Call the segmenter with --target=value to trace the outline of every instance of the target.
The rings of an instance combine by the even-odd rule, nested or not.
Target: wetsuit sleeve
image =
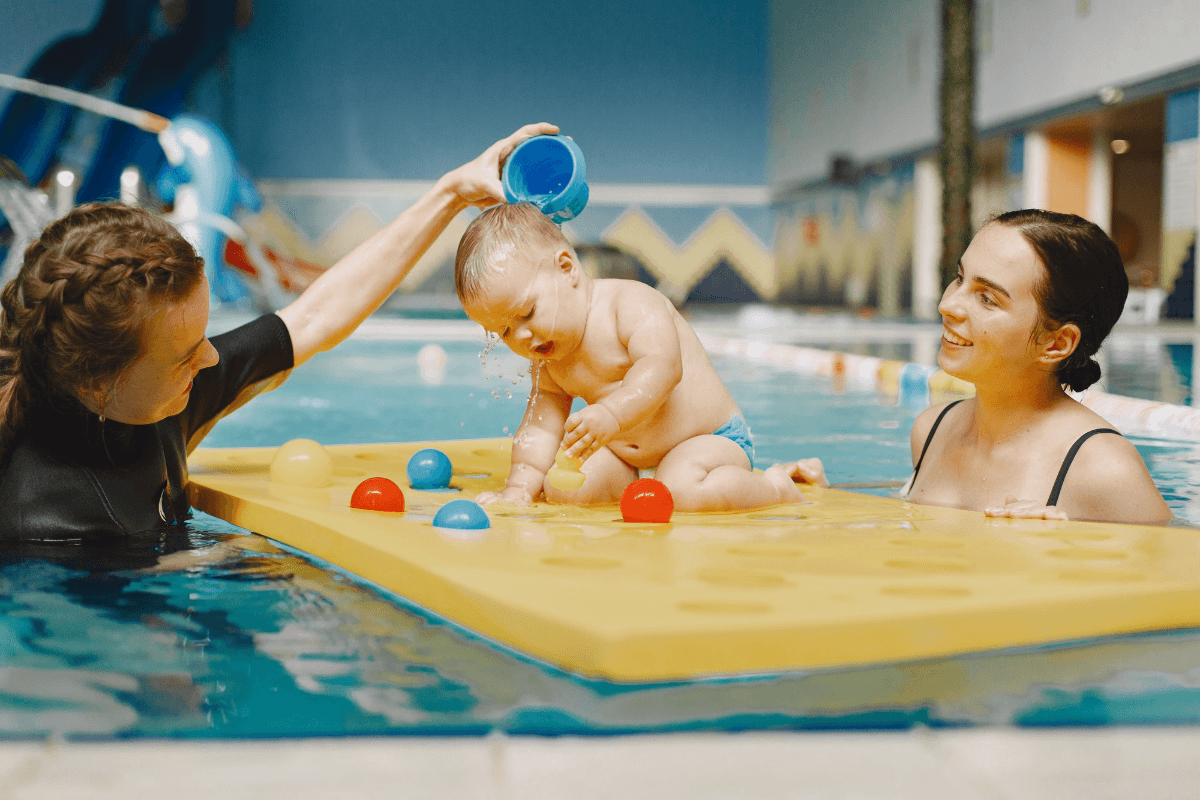
[[[285,323],[276,314],[269,314],[224,334],[212,337],[211,341],[220,358],[218,364],[199,372],[195,378],[188,405],[179,417],[189,454],[217,421],[252,398],[281,384],[294,364],[292,342]]]

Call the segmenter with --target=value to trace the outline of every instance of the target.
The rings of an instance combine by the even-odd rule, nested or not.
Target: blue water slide
[[[148,34],[151,11],[157,4],[156,0],[106,0],[91,30],[60,38],[45,49],[24,74],[27,78],[88,93],[121,77]],[[72,106],[22,93],[14,93],[0,117],[0,154],[12,160],[34,185],[39,184],[56,162],[59,151],[77,116],[86,113]]]
[[[190,115],[177,115],[159,139],[164,156],[170,163],[160,172],[156,182],[156,189],[164,201],[174,204],[173,221],[204,259],[211,292],[222,303],[249,303],[253,299],[239,277],[224,264],[223,254],[226,233],[224,229],[230,226],[234,208],[240,205],[254,211],[261,209],[261,199],[251,183],[239,169],[233,148],[220,129],[210,121]]]
[[[120,103],[172,118],[184,111],[185,99],[195,80],[221,56],[238,23],[238,0],[208,0],[187,3],[185,16],[177,22],[172,30],[151,43],[126,75],[124,85],[117,99]],[[123,124],[111,123],[105,125],[90,165],[76,195],[78,202],[119,197],[119,175],[128,164],[136,164],[145,176],[157,176],[164,166],[165,159],[154,135]]]

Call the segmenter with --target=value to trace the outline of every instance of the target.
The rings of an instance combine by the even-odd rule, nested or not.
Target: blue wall
[[[765,183],[768,105],[767,0],[647,0],[568,3],[539,0],[442,0],[419,3],[371,0],[255,0],[252,24],[232,40],[226,73],[209,76],[194,97],[201,111],[227,128],[249,173],[256,178],[432,179],[477,154],[486,145],[526,122],[546,120],[558,123],[583,146],[593,182],[760,184]],[[0,61],[3,71],[20,73],[55,38],[90,25],[99,0],[10,1],[0,32]]]
[[[541,0],[443,0],[426,3],[390,3],[379,0],[257,0],[252,26],[234,39],[230,61],[233,107],[225,112],[234,142],[250,174],[262,178],[351,178],[430,179],[472,157],[488,143],[526,122],[552,120],[577,139],[587,156],[589,178],[595,182],[763,184],[765,180],[767,108],[767,0],[654,0],[566,3]]]
[[[770,183],[779,187],[826,177],[832,156],[844,155],[859,163],[928,145],[937,139],[940,56],[939,3],[934,0],[815,0],[799,3],[790,0],[772,0],[769,25],[771,61],[771,143],[768,158]]]
[[[23,75],[28,67],[46,46],[62,36],[87,30],[92,26],[101,6],[100,0],[43,0],[36,2],[17,0],[4,0],[0,5],[0,73]],[[10,93],[7,89],[0,89],[0,109],[6,106]]]

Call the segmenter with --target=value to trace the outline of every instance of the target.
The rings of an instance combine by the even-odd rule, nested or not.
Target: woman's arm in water
[[[472,161],[446,174],[422,197],[387,226],[333,265],[306,289],[302,295],[278,313],[285,323],[292,340],[295,366],[299,365],[316,353],[330,349],[342,341],[396,289],[412,267],[456,215],[469,206],[489,206],[505,201],[500,179],[500,166],[520,141],[532,136],[558,132],[558,127],[545,122],[526,126],[494,144]]]

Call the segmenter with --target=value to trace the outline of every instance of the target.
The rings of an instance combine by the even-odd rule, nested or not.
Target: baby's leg
[[[580,468],[586,479],[580,488],[572,491],[563,491],[552,486],[548,480],[543,484],[547,502],[562,504],[587,505],[618,503],[626,487],[637,478],[637,471],[610,451],[606,446],[594,453]]]
[[[790,502],[804,502],[803,496],[795,484],[788,465],[775,465],[762,474],[754,473],[745,451],[730,439],[714,435],[701,435],[680,443],[663,458],[655,476],[670,489],[677,511],[728,511],[743,510]]]

